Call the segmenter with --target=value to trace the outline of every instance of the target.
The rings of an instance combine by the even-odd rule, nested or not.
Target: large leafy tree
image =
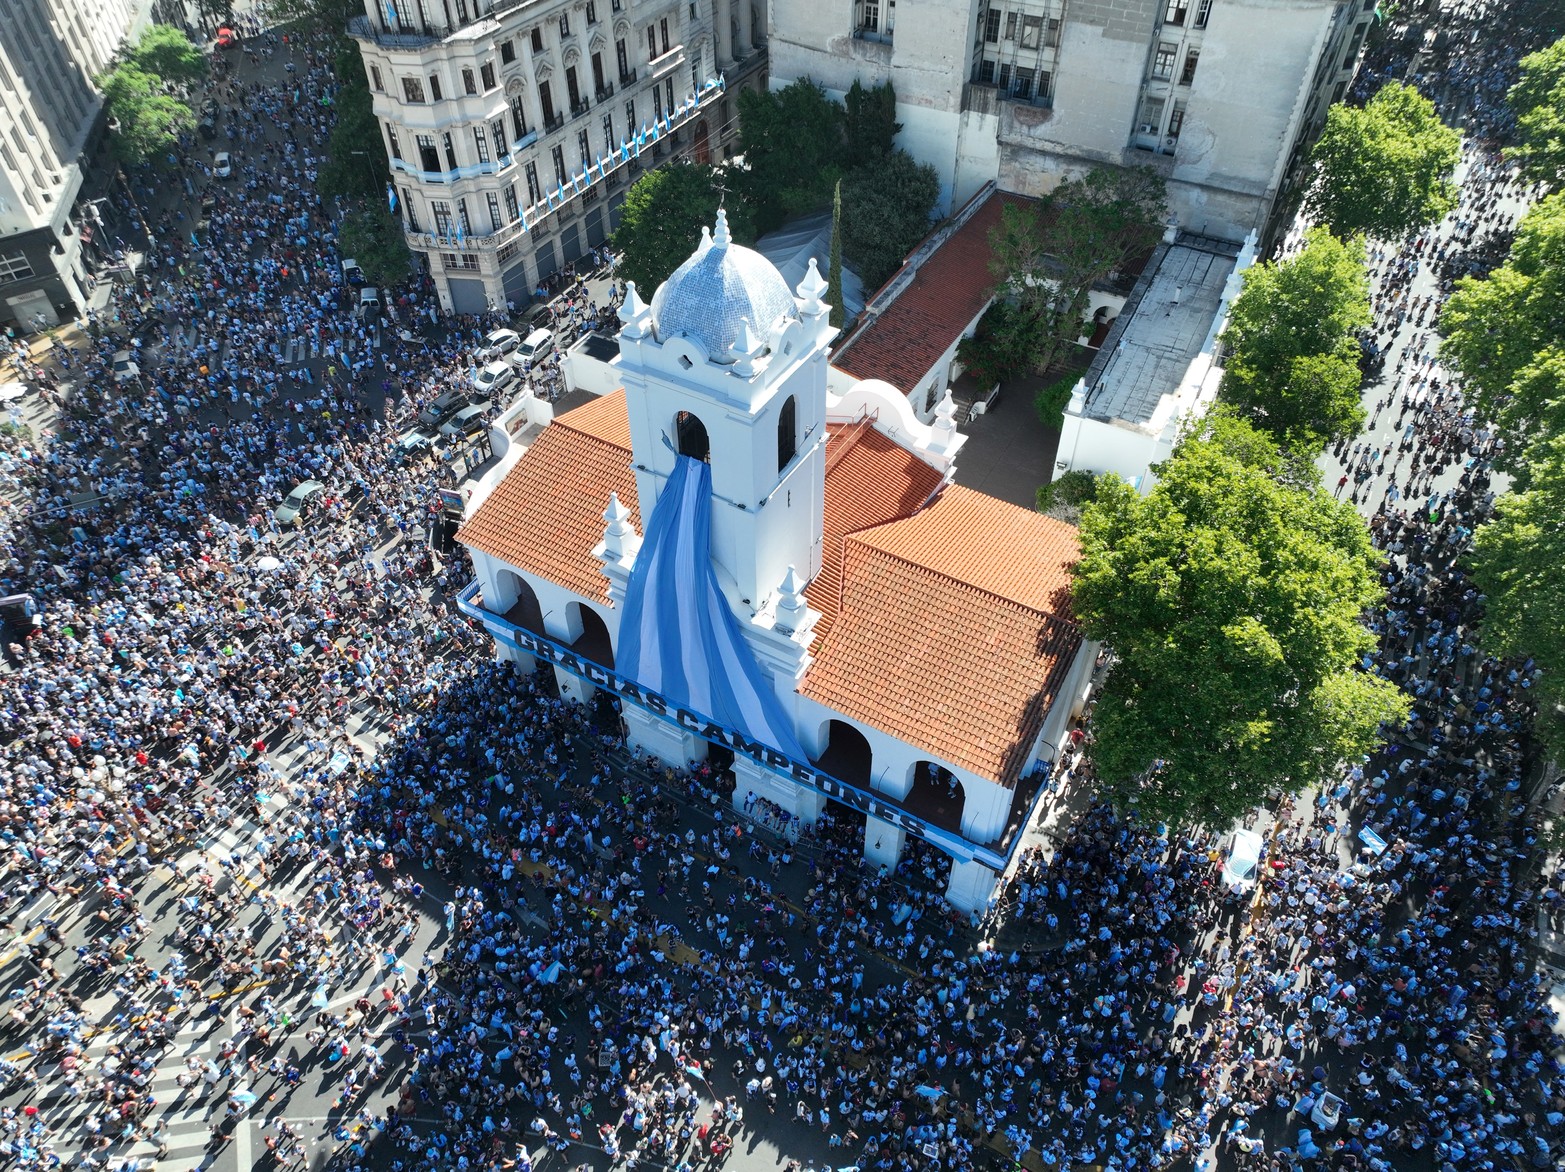
[[[1565,721],[1561,715],[1565,697],[1565,434],[1556,434],[1534,446],[1529,456],[1527,489],[1499,497],[1493,518],[1475,531],[1473,565],[1475,580],[1486,596],[1481,630],[1485,646],[1500,654],[1531,658],[1541,674],[1532,689],[1540,716],[1534,728],[1556,758],[1565,752]]]
[[[1244,273],[1242,293],[1233,302],[1223,339],[1229,351],[1221,391],[1223,399],[1242,415],[1286,444],[1322,448],[1331,438],[1354,433],[1362,424],[1357,332],[1370,323],[1371,315],[1362,241],[1343,242],[1322,227],[1309,233],[1304,248],[1290,259],[1254,265]]]
[[[1520,62],[1519,78],[1508,94],[1508,102],[1516,118],[1515,141],[1506,154],[1518,163],[1527,177],[1557,188],[1565,177],[1565,38],[1539,51],[1523,57]]]
[[[813,80],[802,78],[776,91],[742,90],[739,96],[741,145],[747,170],[747,191],[755,206],[755,219],[759,232],[770,231],[789,217],[829,206],[837,180],[843,174],[844,110]]]
[[[268,0],[268,12],[276,23],[304,32],[329,34],[337,36],[345,35],[347,23],[352,17],[365,15],[363,0]]]
[[[194,45],[183,30],[170,25],[154,24],[147,29],[126,55],[126,63],[129,67],[179,85],[189,85],[201,79],[207,73],[207,61],[200,48]]]
[[[1030,206],[1006,203],[1000,223],[990,231],[991,270],[1003,295],[1040,323],[1042,344],[1033,364],[1043,369],[1081,334],[1091,289],[1131,260],[1153,248],[1161,236],[1166,212],[1166,182],[1149,168],[1095,168],[1082,178],[1062,183],[1042,201]]]
[[[1507,456],[1512,459],[1544,431],[1551,402],[1559,398],[1560,350],[1565,344],[1565,194],[1554,194],[1539,202],[1523,218],[1507,262],[1483,278],[1463,278],[1446,302],[1438,325],[1444,337],[1442,354],[1460,370],[1465,392],[1481,416],[1494,421],[1507,442]]]
[[[122,65],[98,80],[110,121],[112,149],[121,161],[135,165],[151,163],[160,164],[176,149],[182,137],[189,134],[195,127],[195,116],[189,104],[168,91],[160,78],[128,65]]]
[[[618,270],[623,277],[636,283],[643,296],[649,300],[656,289],[697,248],[702,227],[713,225],[719,206],[726,206],[731,234],[736,242],[747,243],[754,240],[754,224],[747,205],[742,200],[724,199],[721,180],[725,173],[712,166],[690,162],[676,162],[645,173],[628,191],[614,239],[614,247],[623,253]]]
[[[842,184],[843,254],[860,277],[866,290],[875,290],[901,266],[903,259],[930,230],[930,210],[939,197],[939,182],[933,166],[918,163],[905,151],[895,150],[879,158],[873,167],[862,167],[850,172]]]
[[[1310,216],[1342,239],[1361,234],[1378,239],[1394,239],[1442,217],[1456,205],[1457,189],[1451,177],[1460,158],[1460,133],[1442,124],[1432,103],[1411,87],[1389,82],[1362,109],[1337,103],[1329,109],[1324,128],[1310,155],[1316,178],[1304,202]]]
[[[864,166],[891,155],[895,148],[895,136],[903,127],[895,120],[896,100],[894,88],[889,81],[867,88],[856,78],[844,98],[845,124],[845,157],[849,165]]]
[[[1153,822],[1219,827],[1272,798],[1328,780],[1340,761],[1371,750],[1383,725],[1404,719],[1408,702],[1392,684],[1358,670],[1358,661],[1375,643],[1362,618],[1379,601],[1378,558],[1362,520],[1351,507],[1335,500],[1269,437],[1219,409],[1157,469],[1158,482],[1146,497],[1115,477],[1102,478],[1082,512],[1082,558],[1073,571],[1073,604],[1087,634],[1103,641],[1118,655],[1094,714],[1094,759],[1100,781],[1117,804]]]
[[[401,224],[384,200],[367,199],[353,203],[338,226],[337,243],[341,256],[355,258],[370,284],[383,287],[396,286],[410,276],[411,254],[406,243]]]
[[[318,188],[326,197],[343,196],[365,198],[383,196],[389,173],[380,124],[373,111],[373,97],[364,78],[362,65],[355,62],[336,92],[334,103],[336,116],[329,142],[328,158],[319,175]]]

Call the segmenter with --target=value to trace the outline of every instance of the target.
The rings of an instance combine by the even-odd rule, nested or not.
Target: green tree
[[[338,227],[337,246],[342,256],[356,259],[369,284],[385,288],[391,287],[409,279],[411,267],[411,253],[407,246],[400,221],[389,211],[385,200],[366,199],[352,204]]]
[[[1036,507],[1039,512],[1044,512],[1073,524],[1079,524],[1082,508],[1097,499],[1099,476],[1089,470],[1075,469],[1062,474],[1049,484],[1039,487],[1036,493]]]
[[[1519,164],[1526,177],[1557,189],[1565,175],[1565,38],[1543,49],[1523,57],[1520,62],[1519,78],[1508,94],[1507,100],[1516,118],[1515,141],[1506,153],[1511,160]]]
[[[675,162],[645,173],[628,191],[613,244],[623,255],[618,269],[622,277],[634,282],[648,301],[658,286],[696,250],[702,227],[713,225],[719,206],[726,206],[731,234],[737,243],[749,243],[755,239],[753,222],[744,201],[723,202],[718,180],[725,173],[705,163]]]
[[[334,101],[335,119],[329,141],[327,160],[320,170],[317,185],[321,194],[327,197],[383,197],[389,173],[380,123],[373,110],[373,98],[359,65],[356,75],[351,75],[338,87]]]
[[[1486,597],[1480,634],[1486,647],[1497,654],[1533,658],[1540,674],[1531,691],[1539,713],[1534,730],[1557,760],[1565,750],[1565,724],[1561,707],[1565,702],[1565,435],[1556,434],[1534,446],[1529,464],[1529,484],[1525,491],[1508,493],[1499,498],[1493,518],[1475,531],[1472,560],[1475,581]]]
[[[1316,176],[1304,202],[1307,214],[1343,239],[1362,234],[1379,239],[1395,239],[1441,218],[1457,204],[1457,189],[1451,177],[1460,158],[1460,134],[1441,123],[1432,103],[1411,87],[1391,81],[1361,109],[1337,103],[1328,110],[1325,126],[1309,157]]]
[[[906,151],[896,150],[878,160],[874,165],[857,168],[848,175],[842,185],[843,254],[860,277],[866,290],[875,290],[897,270],[906,256],[930,230],[930,212],[939,197],[939,183],[934,167],[916,162]]]
[[[1561,373],[1558,358],[1547,353],[1565,340],[1565,194],[1553,194],[1533,206],[1522,219],[1507,262],[1483,278],[1463,277],[1447,301],[1438,323],[1444,338],[1441,354],[1461,372],[1465,394],[1481,418],[1492,419],[1507,443],[1507,460],[1516,458],[1542,430]]]
[[[896,120],[896,94],[890,81],[867,88],[856,78],[844,99],[845,123],[844,165],[852,167],[863,166],[890,155],[895,149],[895,136],[903,127]]]
[[[958,341],[957,356],[965,371],[971,374],[977,384],[985,388],[1029,372],[1043,341],[1043,327],[1040,319],[1007,300],[996,300],[982,315],[973,334]]]
[[[127,65],[122,65],[97,80],[109,118],[112,150],[121,161],[131,165],[152,164],[162,165],[179,144],[181,138],[195,128],[195,114],[187,103],[168,91],[158,77]]]
[[[1341,761],[1372,750],[1382,724],[1402,721],[1409,705],[1393,684],[1358,670],[1359,658],[1375,645],[1362,614],[1380,601],[1379,557],[1359,514],[1312,482],[1300,488],[1294,461],[1248,423],[1219,409],[1178,445],[1146,497],[1114,476],[1099,479],[1096,499],[1082,508],[1082,558],[1073,571],[1073,605],[1088,636],[1105,641],[1117,656],[1094,714],[1094,759],[1099,782],[1117,805],[1151,822],[1219,827],[1279,794],[1328,781]]]
[[[1229,350],[1221,390],[1222,398],[1242,415],[1286,444],[1322,447],[1332,438],[1354,432],[1362,425],[1357,332],[1370,323],[1371,314],[1362,240],[1344,242],[1319,226],[1308,234],[1304,248],[1295,256],[1277,262],[1253,264],[1243,275],[1243,289],[1233,303],[1223,339]]]
[[[845,323],[846,313],[843,285],[842,220],[842,204],[841,183],[840,179],[834,186],[832,223],[827,280],[830,291],[831,303],[830,323],[840,330]]]
[[[1131,260],[1153,248],[1161,237],[1166,210],[1166,182],[1148,167],[1112,168],[1094,168],[1084,178],[1062,182],[1048,197],[1029,207],[1007,202],[1000,223],[990,231],[991,269],[1003,294],[1042,324],[1042,346],[1033,363],[1044,369],[1082,333],[1090,291]]]
[[[353,17],[366,15],[362,0],[268,0],[268,11],[274,23],[288,27],[284,31],[296,30],[300,32],[329,34],[338,37],[345,36],[348,21]]]
[[[789,217],[828,207],[837,181],[842,176],[844,110],[816,82],[803,77],[778,91],[742,90],[739,96],[741,146],[747,171],[745,188],[754,204],[754,218],[758,233],[769,232]]]
[[[125,64],[131,68],[178,85],[190,85],[204,77],[207,71],[206,59],[200,48],[194,45],[183,30],[169,25],[155,24],[148,28],[126,55]]]

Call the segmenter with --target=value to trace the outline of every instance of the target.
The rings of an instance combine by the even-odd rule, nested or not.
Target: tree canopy
[[[1565,750],[1565,723],[1560,710],[1565,700],[1565,434],[1557,434],[1533,446],[1528,463],[1528,488],[1499,497],[1493,517],[1474,532],[1473,578],[1486,597],[1481,630],[1486,648],[1499,654],[1532,659],[1540,674],[1531,689],[1540,714],[1534,729],[1557,759]]]
[[[1372,321],[1362,241],[1344,242],[1319,226],[1308,234],[1304,248],[1292,258],[1254,264],[1243,275],[1243,290],[1233,302],[1223,339],[1229,350],[1221,390],[1222,398],[1244,417],[1285,444],[1321,448],[1334,437],[1355,433],[1363,423],[1360,388],[1358,332]]]
[[[123,162],[134,165],[161,163],[195,127],[195,116],[189,104],[167,90],[159,77],[123,64],[98,81],[112,128],[111,144],[115,154]]]
[[[712,227],[719,206],[726,207],[731,235],[737,243],[750,243],[756,238],[753,219],[746,201],[729,197],[725,202],[718,181],[728,173],[710,165],[680,161],[644,173],[628,191],[614,239],[614,247],[623,253],[618,272],[626,279],[632,281],[649,301],[656,288],[698,247],[702,227]]]
[[[1061,183],[1050,195],[1030,206],[1007,202],[1000,223],[990,230],[991,272],[998,282],[998,292],[1039,323],[1041,347],[1032,364],[1045,369],[1063,348],[1081,336],[1090,290],[1132,259],[1154,247],[1161,236],[1166,215],[1166,182],[1149,168],[1095,168],[1082,178]]]
[[[1449,297],[1439,318],[1443,356],[1460,370],[1466,395],[1481,417],[1493,421],[1508,445],[1503,465],[1512,462],[1534,437],[1545,434],[1552,403],[1559,399],[1560,350],[1565,347],[1565,194],[1553,194],[1533,206],[1522,219],[1506,263],[1482,278],[1464,277]]]
[[[939,182],[933,167],[916,162],[907,152],[898,149],[880,157],[874,166],[854,169],[842,183],[843,254],[862,280],[865,290],[874,291],[897,270],[906,256],[930,230],[929,210],[939,198]]]
[[[337,231],[337,245],[341,256],[355,258],[370,284],[383,287],[394,286],[408,279],[410,274],[411,254],[407,246],[400,221],[389,210],[385,200],[366,199],[353,204],[343,218]]]
[[[1362,617],[1382,596],[1377,574],[1380,559],[1357,512],[1325,491],[1269,437],[1219,408],[1157,468],[1158,482],[1146,497],[1118,478],[1102,477],[1082,511],[1082,558],[1073,571],[1073,606],[1088,636],[1105,641],[1118,658],[1097,704],[1093,755],[1100,782],[1118,806],[1153,822],[1221,827],[1279,793],[1292,793],[1329,779],[1341,761],[1370,751],[1382,724],[1403,720],[1408,702],[1393,684],[1358,670],[1359,659],[1375,645]]]
[[[129,67],[179,85],[189,85],[201,79],[207,73],[207,61],[201,49],[194,45],[183,30],[169,25],[155,24],[146,29],[135,45],[127,52],[125,63]]]
[[[373,100],[358,53],[350,47],[345,54],[339,55],[338,68],[342,81],[336,91],[334,100],[335,118],[329,141],[326,161],[319,172],[317,188],[326,198],[341,196],[360,198],[382,197],[389,175],[385,146],[379,121],[373,110]]]
[[[816,82],[804,77],[777,91],[742,90],[739,96],[741,146],[747,171],[747,191],[754,206],[757,231],[763,234],[777,227],[787,218],[829,206],[837,179],[843,175],[845,110]]]
[[[1527,178],[1558,188],[1565,177],[1565,38],[1524,57],[1520,60],[1518,80],[1508,93],[1507,100],[1516,118],[1514,142],[1506,152],[1510,159],[1518,163]]]
[[[1457,204],[1457,189],[1451,177],[1460,159],[1460,134],[1441,122],[1432,103],[1411,87],[1391,81],[1361,108],[1336,103],[1328,111],[1325,126],[1310,155],[1316,178],[1305,199],[1308,214],[1343,239],[1362,234],[1378,239],[1395,239],[1441,218]]]
[[[347,23],[352,17],[365,15],[362,0],[268,0],[268,12],[274,23],[292,27],[305,32],[324,33],[340,37],[345,35]]]

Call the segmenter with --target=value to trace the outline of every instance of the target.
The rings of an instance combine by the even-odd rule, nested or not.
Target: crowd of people
[[[146,1087],[181,1027],[217,1012],[208,991],[254,981],[216,1055],[181,1072],[181,1093],[209,1100],[216,1144],[267,1094],[282,1097],[265,1142],[287,1161],[303,1151],[286,1102],[309,1068],[341,1080],[329,1130],[343,1167],[527,1169],[545,1147],[567,1160],[684,1169],[764,1133],[796,1166],[961,1170],[1031,1152],[1047,1167],[1157,1168],[1213,1158],[1260,1167],[1485,1169],[1558,1159],[1565,1095],[1551,1014],[1527,953],[1537,908],[1561,906],[1561,876],[1538,874],[1523,785],[1530,665],[1493,661],[1474,642],[1482,601],[1461,572],[1459,554],[1491,504],[1494,440],[1439,364],[1432,334],[1444,274],[1509,226],[1524,192],[1484,142],[1467,146],[1462,206],[1437,233],[1376,249],[1377,346],[1389,367],[1368,433],[1338,453],[1388,562],[1375,669],[1414,697],[1414,718],[1334,790],[1274,812],[1261,897],[1254,911],[1223,888],[1218,836],[1151,834],[1091,802],[1056,847],[1025,855],[981,933],[942,903],[947,858],[913,841],[890,873],[864,862],[861,819],[841,810],[801,828],[735,796],[718,762],[687,769],[632,753],[604,703],[585,710],[509,663],[447,601],[470,572],[420,545],[440,458],[404,454],[393,439],[432,398],[469,377],[472,347],[503,314],[431,331],[376,329],[355,316],[312,179],[329,126],[330,64],[316,50],[256,33],[245,49],[257,70],[282,54],[295,66],[283,84],[229,76],[214,83],[240,179],[225,185],[199,160],[184,165],[208,211],[209,241],[193,247],[177,207],[150,212],[152,282],[97,324],[144,342],[146,394],[129,393],[109,376],[114,337],[56,365],[75,388],[51,437],[4,436],[4,592],[33,594],[43,625],[7,649],[5,755],[0,760],[1,913],[32,968],[12,988],[6,1038],[31,1056],[1,1070],[0,1151],[26,1166],[105,1161],[135,1138],[167,1151],[166,1123]],[[313,477],[331,487],[305,525],[278,536],[268,515],[293,484]],[[1452,56],[1451,77],[1505,68],[1516,47],[1496,37]],[[141,885],[165,867],[178,888],[177,922],[149,920]],[[329,368],[306,378],[276,339],[309,335]],[[211,850],[212,829],[246,817],[266,828],[243,848]],[[562,301],[562,343],[600,312],[579,287]],[[1072,757],[1061,797],[1091,795],[1091,759]],[[370,978],[382,987],[338,1012],[332,993]],[[399,297],[410,322],[432,299],[426,282]],[[414,947],[424,915],[441,919],[437,945]],[[69,950],[61,932],[83,918],[90,943]],[[1469,118],[1500,116],[1478,90]]]

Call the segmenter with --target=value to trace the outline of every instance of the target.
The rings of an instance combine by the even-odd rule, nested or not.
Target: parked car
[[[479,393],[491,398],[515,379],[516,373],[510,365],[503,361],[495,361],[489,363],[480,370],[473,379],[473,388]]]
[[[394,441],[394,446],[400,451],[407,455],[433,446],[438,434],[433,430],[423,426],[415,426],[398,435]]]
[[[1234,832],[1232,844],[1222,872],[1222,883],[1230,893],[1241,896],[1254,889],[1257,881],[1263,840],[1260,835],[1250,830],[1241,828]]]
[[[519,346],[516,353],[520,360],[536,363],[545,357],[553,348],[554,336],[551,330],[541,328],[533,330]]]
[[[232,178],[233,172],[231,154],[227,151],[216,154],[214,162],[214,173],[217,178],[224,179]]]
[[[482,431],[487,427],[486,416],[491,404],[486,400],[474,404],[461,410],[448,421],[440,427],[439,432],[443,437],[469,437]]]
[[[379,297],[378,288],[365,286],[360,288],[357,313],[361,319],[368,320],[378,316],[381,308],[381,302]]]
[[[521,343],[521,337],[513,330],[506,328],[500,328],[490,332],[485,338],[477,351],[477,356],[487,361],[501,358],[515,350]]]
[[[297,524],[301,523],[312,501],[324,493],[326,486],[321,481],[307,480],[293,489],[283,503],[274,510],[274,518],[281,525]]]
[[[418,424],[425,429],[435,430],[468,404],[468,397],[464,392],[457,390],[448,390],[440,395],[418,415]]]
[[[363,285],[365,278],[362,270],[355,259],[348,258],[341,261],[341,268],[345,282],[353,286]]]
[[[140,368],[135,356],[131,350],[119,350],[114,354],[112,362],[113,368],[113,375],[116,382],[123,383],[138,380],[140,376]]]

